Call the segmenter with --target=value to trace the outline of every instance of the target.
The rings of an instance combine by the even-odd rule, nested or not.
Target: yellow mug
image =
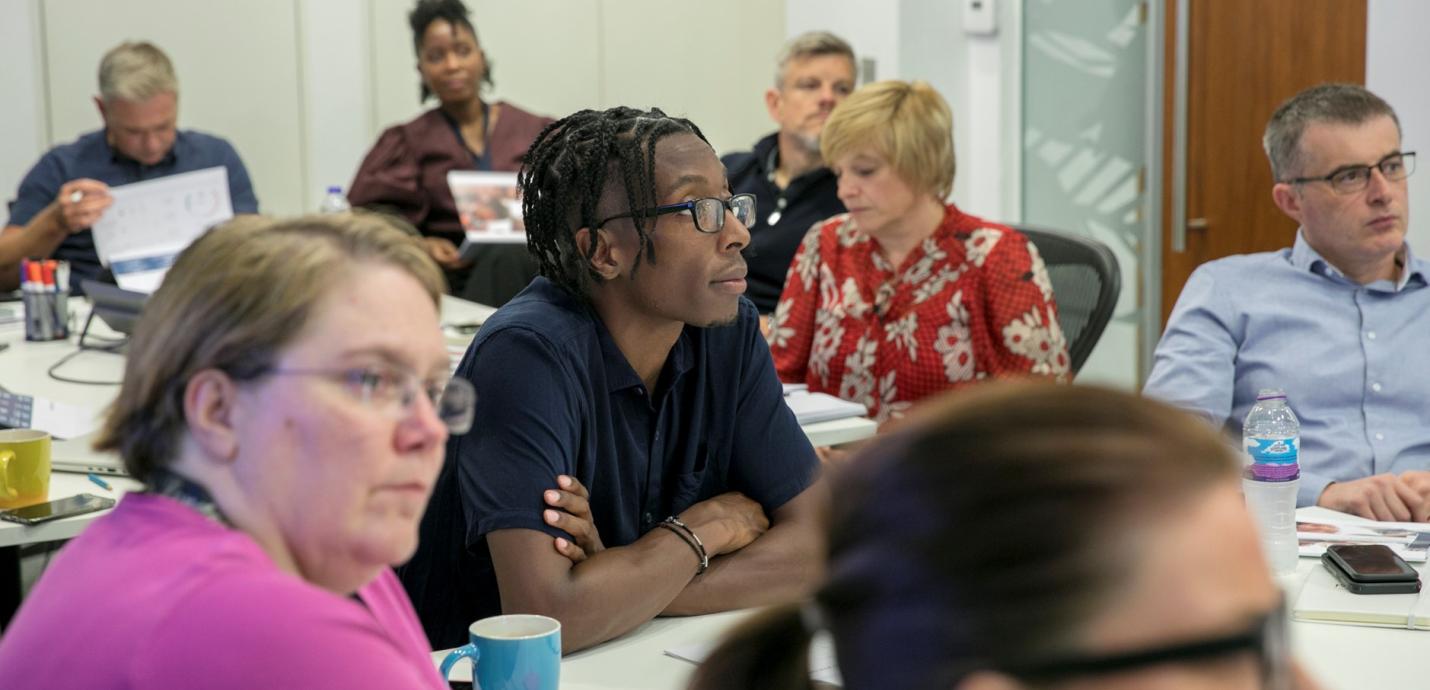
[[[47,432],[30,429],[0,430],[0,509],[20,507],[47,501],[51,470],[51,437]]]

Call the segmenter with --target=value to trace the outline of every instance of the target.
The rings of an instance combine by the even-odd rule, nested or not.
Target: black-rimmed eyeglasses
[[[1324,176],[1295,178],[1283,181],[1289,184],[1303,184],[1315,182],[1327,182],[1335,192],[1342,194],[1349,194],[1358,192],[1367,188],[1371,179],[1373,169],[1378,169],[1386,181],[1397,181],[1407,178],[1415,169],[1415,152],[1396,152],[1386,156],[1373,165],[1344,166]]]
[[[1287,635],[1286,611],[1283,603],[1247,630],[1226,636],[1184,642],[1166,646],[1109,655],[1070,656],[1040,661],[1000,666],[999,670],[1026,681],[1048,681],[1065,678],[1127,672],[1161,664],[1207,661],[1247,652],[1253,653],[1259,662],[1262,688],[1266,690],[1288,690],[1291,686],[1290,656]]]
[[[666,214],[687,212],[692,215],[697,231],[708,234],[715,234],[723,230],[727,209],[746,227],[750,226],[755,215],[756,199],[753,194],[738,194],[726,199],[711,197],[696,199],[674,204],[658,206],[653,208],[614,215],[599,222],[598,228],[615,219],[640,217],[651,218]]]

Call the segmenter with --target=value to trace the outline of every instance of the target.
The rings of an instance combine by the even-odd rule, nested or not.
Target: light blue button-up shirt
[[[1327,484],[1380,474],[1430,469],[1430,302],[1426,266],[1405,247],[1405,264],[1398,282],[1381,280],[1363,286],[1352,282],[1324,259],[1298,233],[1292,249],[1229,257],[1200,265],[1186,283],[1155,353],[1154,366],[1143,393],[1204,414],[1238,436],[1260,388],[1282,388],[1301,423],[1299,506],[1313,505]]]

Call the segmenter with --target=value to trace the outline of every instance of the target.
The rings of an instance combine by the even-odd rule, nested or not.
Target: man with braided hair
[[[754,197],[731,195],[723,166],[696,125],[651,109],[584,110],[546,127],[529,151],[520,179],[530,249],[542,275],[485,323],[457,370],[478,388],[477,422],[473,432],[452,443],[422,528],[420,551],[401,573],[435,648],[461,645],[472,620],[502,612],[541,613],[561,620],[565,651],[580,649],[624,633],[659,615],[697,614],[794,600],[805,595],[818,577],[816,456],[783,399],[754,305],[744,298],[746,267],[740,251],[748,244]]]

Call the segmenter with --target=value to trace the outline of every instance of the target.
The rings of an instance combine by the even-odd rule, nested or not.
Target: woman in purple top
[[[154,688],[429,688],[446,687],[433,668],[423,631],[390,566],[407,560],[415,550],[418,524],[442,461],[445,440],[470,426],[473,395],[463,380],[446,387],[449,361],[437,320],[443,276],[420,243],[379,217],[344,215],[275,220],[252,217],[212,230],[184,251],[148,303],[131,341],[123,385],[95,445],[122,454],[129,472],[149,488],[126,498],[64,549],[27,598],[0,643],[0,676],[8,687]]]
[[[393,212],[420,229],[431,256],[446,270],[454,293],[491,306],[500,306],[522,289],[537,273],[524,245],[495,244],[479,246],[467,260],[457,250],[465,234],[446,177],[451,170],[518,172],[528,146],[552,119],[527,112],[507,102],[489,103],[481,97],[482,86],[491,84],[491,65],[478,41],[466,7],[458,0],[420,0],[409,15],[421,84],[421,100],[436,96],[439,106],[409,122],[386,129],[368,153],[348,190],[352,205]]]

